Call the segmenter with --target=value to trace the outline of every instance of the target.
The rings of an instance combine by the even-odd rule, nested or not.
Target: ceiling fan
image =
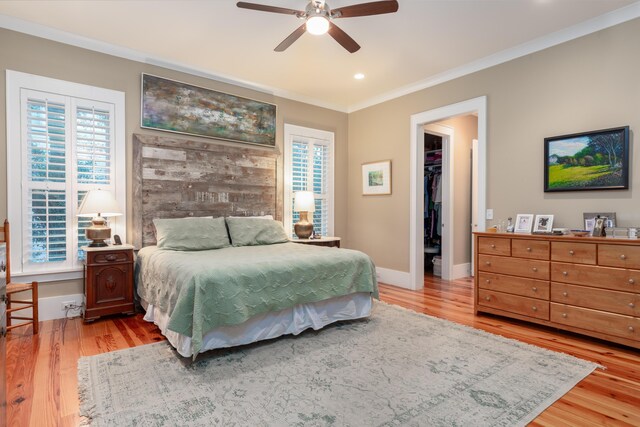
[[[398,0],[387,0],[364,3],[338,8],[332,10],[324,0],[310,0],[305,10],[303,11],[267,5],[244,2],[238,2],[236,7],[261,11],[293,15],[300,19],[304,18],[305,22],[279,44],[274,50],[280,53],[290,46],[306,31],[316,35],[328,33],[332,37],[349,52],[353,53],[360,49],[359,45],[346,33],[332,22],[334,19],[376,15],[396,12],[398,8]]]

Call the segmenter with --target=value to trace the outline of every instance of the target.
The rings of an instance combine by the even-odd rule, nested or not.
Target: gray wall
[[[392,196],[372,198],[361,196],[360,175],[350,172],[348,187],[348,218],[350,247],[365,251],[373,257],[377,266],[405,272],[409,270],[409,206],[410,115],[485,95],[488,100],[488,199],[487,208],[494,208],[495,218],[505,219],[518,213],[555,214],[554,226],[582,227],[582,213],[589,211],[616,211],[620,226],[640,225],[640,176],[635,169],[639,164],[632,133],[640,127],[640,91],[638,42],[640,38],[640,18],[431,88],[349,114],[349,140],[348,171],[358,171],[362,163],[383,159],[393,159],[393,192]],[[550,136],[615,127],[630,124],[632,132],[630,190],[550,193],[543,193],[543,138]]]
[[[347,144],[348,118],[347,114],[313,106],[244,88],[162,68],[91,51],[0,28],[0,43],[2,50],[0,57],[0,118],[0,170],[0,218],[5,218],[7,210],[6,172],[6,116],[5,101],[6,97],[5,70],[12,70],[122,91],[126,93],[127,181],[127,213],[129,242],[131,235],[131,190],[132,186],[131,137],[133,133],[150,134],[168,134],[140,128],[140,73],[148,73],[238,95],[276,104],[278,108],[276,137],[279,150],[283,153],[284,122],[329,131],[335,133],[335,193],[335,234],[347,238],[347,217],[346,188],[338,184],[347,181]],[[40,285],[41,297],[82,292],[81,280]],[[283,183],[282,154],[279,161],[278,181]],[[236,144],[203,138],[184,137],[222,144]]]

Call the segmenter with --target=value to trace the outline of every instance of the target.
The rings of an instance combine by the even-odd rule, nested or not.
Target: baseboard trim
[[[66,295],[62,295],[53,297],[39,298],[39,320],[42,321],[65,318],[65,311],[61,308],[63,302],[72,302],[76,305],[82,304],[84,300],[84,294],[70,294]],[[79,310],[69,311],[69,317],[78,316],[82,312]]]
[[[378,281],[383,283],[400,287],[413,290],[411,286],[410,274],[408,272],[404,272],[395,270],[378,267],[376,267],[376,272]]]
[[[453,265],[452,273],[452,277],[451,280],[467,277],[471,276],[471,264],[469,263],[465,263],[461,264],[457,264]]]

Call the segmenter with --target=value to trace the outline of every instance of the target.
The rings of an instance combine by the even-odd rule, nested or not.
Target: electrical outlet
[[[492,220],[494,218],[494,214],[493,209],[487,209],[486,212],[486,219],[488,220]]]
[[[77,306],[77,305],[76,301],[66,301],[61,303],[61,311],[66,311],[67,309],[71,309],[75,306]]]

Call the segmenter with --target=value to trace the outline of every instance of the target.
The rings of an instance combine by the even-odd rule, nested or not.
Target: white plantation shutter
[[[333,234],[333,137],[332,133],[290,125],[285,125],[285,226],[289,233],[293,236],[293,226],[299,219],[299,213],[293,210],[295,191],[313,191],[315,198],[315,211],[310,219],[314,225],[314,232],[318,235],[327,236]]]
[[[7,71],[8,160],[8,183],[9,219],[12,224],[12,239],[16,244],[12,254],[12,271],[19,276],[25,274],[60,273],[79,270],[84,254],[79,248],[89,243],[85,237],[85,230],[90,224],[90,218],[78,218],[76,214],[83,197],[91,188],[110,190],[124,211],[125,207],[124,180],[124,93],[11,71]],[[109,222],[112,229],[124,235],[124,220],[117,222],[112,218]],[[103,98],[104,102],[93,98]]]

